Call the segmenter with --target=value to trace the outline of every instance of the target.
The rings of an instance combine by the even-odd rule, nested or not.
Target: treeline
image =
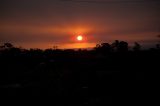
[[[54,46],[53,48],[44,50],[38,49],[25,49],[16,47],[10,43],[5,43],[0,46],[0,87],[8,91],[4,92],[2,89],[2,92],[6,95],[12,96],[16,95],[21,96],[31,95],[36,96],[52,96],[59,97],[59,99],[63,104],[65,100],[68,104],[72,103],[79,104],[97,104],[110,104],[114,103],[116,96],[118,101],[117,104],[121,101],[121,95],[126,95],[126,97],[137,98],[140,100],[150,93],[147,92],[155,90],[150,90],[148,86],[153,86],[152,83],[157,83],[159,76],[156,76],[159,71],[160,49],[159,43],[153,48],[147,50],[143,50],[141,45],[136,42],[132,48],[129,47],[127,42],[115,40],[112,44],[105,43],[97,44],[92,50],[82,49],[77,50],[71,49],[59,49]],[[140,94],[145,96],[139,96]],[[154,97],[152,95],[148,97]]]
[[[11,43],[4,43],[0,45],[0,50],[1,54],[3,52],[7,52],[7,51],[15,53],[20,52],[26,52],[28,51],[33,52],[33,51],[38,53],[47,52],[45,53],[52,52],[58,52],[56,53],[65,52],[87,52],[87,51],[100,53],[104,54],[116,52],[124,52],[135,51],[135,52],[139,51],[143,51],[142,48],[142,46],[138,43],[136,41],[132,47],[129,47],[127,42],[123,41],[115,40],[114,42],[110,44],[108,43],[102,43],[98,44],[93,48],[89,50],[85,49],[83,49],[79,48],[78,50],[72,49],[58,49],[58,47],[57,46],[53,46],[53,48],[42,50],[38,48],[25,49],[17,47],[16,47]],[[149,48],[148,51],[155,50],[160,50],[160,44],[156,44],[154,48]]]

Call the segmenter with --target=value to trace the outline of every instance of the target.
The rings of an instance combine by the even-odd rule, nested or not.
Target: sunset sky
[[[154,44],[158,42],[158,37],[156,36],[160,34],[160,0],[0,0],[0,43],[6,42],[10,42],[17,46],[21,46],[25,48],[50,48],[54,45],[56,45],[60,48],[85,48],[92,47],[101,42],[107,42],[111,43],[115,40],[123,40],[128,42],[131,44],[136,41],[145,46],[149,46]],[[84,37],[84,40],[80,42],[76,40],[76,36],[81,35]]]

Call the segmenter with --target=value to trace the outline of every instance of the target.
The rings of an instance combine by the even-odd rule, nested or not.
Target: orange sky
[[[158,40],[156,36],[160,34],[160,16],[159,12],[160,8],[159,6],[160,2],[157,0],[152,1],[148,0],[145,2],[141,0],[137,0],[137,2],[134,0],[111,0],[94,0],[87,0],[84,2],[77,0],[68,1],[54,0],[55,1],[47,0],[11,0],[5,0],[0,4],[1,8],[0,11],[1,15],[0,20],[0,43],[9,42],[13,43],[18,46],[21,46],[25,48],[51,48],[55,45],[57,45],[61,48],[83,48],[94,47],[97,43],[106,42],[110,43],[117,39],[127,41],[130,43],[137,41],[145,45],[151,45],[155,44]],[[77,42],[76,38],[79,34],[83,35],[85,39],[83,42]]]

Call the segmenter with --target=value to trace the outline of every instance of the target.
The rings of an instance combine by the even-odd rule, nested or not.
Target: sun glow
[[[78,35],[77,38],[78,41],[82,41],[83,39],[82,35]]]

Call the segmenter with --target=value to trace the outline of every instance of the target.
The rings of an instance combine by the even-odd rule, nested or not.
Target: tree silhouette
[[[105,43],[97,44],[95,48],[94,49],[99,52],[107,54],[106,53],[114,52],[112,51],[119,52],[127,52],[128,50],[128,43],[124,41],[121,41],[115,40],[115,42],[114,42],[110,45],[109,43]]]
[[[128,43],[124,41],[120,41],[117,48],[118,52],[127,52],[128,50]]]
[[[160,50],[160,35],[157,35],[157,36],[159,39],[158,44],[156,44],[156,48]]]
[[[116,51],[118,51],[119,41],[120,40],[115,40],[111,45],[113,50]]]
[[[95,48],[95,50],[105,54],[106,53],[110,53],[112,49],[110,44],[108,43],[100,43],[102,44],[97,44]]]
[[[142,50],[142,52],[138,52],[128,51],[128,43],[123,41],[116,40],[112,44],[106,43],[101,43],[96,45],[95,50],[92,49],[88,50],[78,49],[80,50],[68,49],[58,49],[54,50],[53,48],[43,50],[39,49],[28,49],[22,50],[13,46],[12,44],[2,44],[3,48],[12,48],[10,49],[4,49],[0,50],[0,73],[1,83],[0,87],[7,89],[7,95],[32,95],[56,96],[54,95],[61,97],[65,99],[67,97],[72,100],[78,97],[86,97],[83,104],[90,99],[90,100],[95,97],[88,98],[88,86],[90,86],[93,91],[97,91],[94,95],[98,96],[95,100],[99,99],[101,104],[104,100],[104,92],[106,92],[105,96],[106,95],[111,97],[108,98],[111,98],[121,90],[121,89],[115,92],[115,88],[121,85],[123,86],[125,85],[118,81],[126,81],[126,85],[131,82],[137,87],[141,87],[143,81],[152,79],[150,75],[144,77],[148,72],[152,74],[156,72],[152,71],[159,69],[159,65],[158,61],[160,60],[160,49]],[[135,41],[134,50],[140,50],[141,46]],[[113,48],[117,50],[116,53],[112,52]],[[144,90],[144,86],[140,89]],[[28,90],[22,90],[26,88]],[[137,81],[141,79],[142,81]],[[73,95],[70,97],[71,93]]]
[[[111,45],[113,50],[117,52],[124,52],[128,51],[128,43],[124,41],[115,40]]]
[[[141,45],[139,43],[135,42],[133,48],[134,51],[140,51],[141,49]]]
[[[54,45],[53,48],[54,50],[58,49],[58,46]]]
[[[14,48],[13,44],[9,43],[5,43],[1,45],[0,48],[5,49],[9,49]]]
[[[160,44],[156,44],[156,48],[160,50]]]

